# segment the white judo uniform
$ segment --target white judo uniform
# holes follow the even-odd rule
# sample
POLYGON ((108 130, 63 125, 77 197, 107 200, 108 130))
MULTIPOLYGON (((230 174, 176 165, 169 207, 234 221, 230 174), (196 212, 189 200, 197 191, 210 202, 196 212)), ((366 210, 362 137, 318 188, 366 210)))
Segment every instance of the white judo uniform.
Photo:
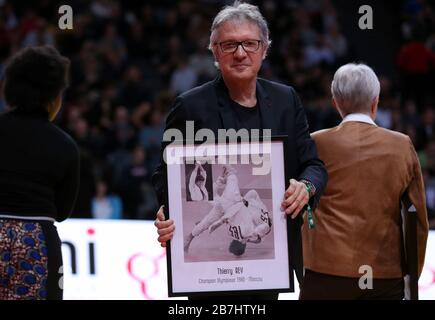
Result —
POLYGON ((221 225, 227 225, 229 234, 233 239, 245 243, 250 242, 259 243, 263 237, 270 232, 272 224, 267 208, 258 195, 257 191, 253 190, 248 191, 242 198, 235 169, 230 166, 224 166, 224 171, 214 184, 214 196, 213 207, 207 215, 194 228, 191 233, 194 237, 197 236, 207 229, 212 232, 221 225), (223 190, 220 196, 219 192, 222 188, 223 190))
POLYGON ((206 171, 205 171, 201 165, 197 163, 195 167, 190 176, 189 183, 189 190, 192 202, 193 201, 208 201, 208 192, 206 188, 205 189, 205 184, 207 177, 206 171), (203 178, 203 182, 198 185, 197 180, 198 176, 200 176, 203 178))

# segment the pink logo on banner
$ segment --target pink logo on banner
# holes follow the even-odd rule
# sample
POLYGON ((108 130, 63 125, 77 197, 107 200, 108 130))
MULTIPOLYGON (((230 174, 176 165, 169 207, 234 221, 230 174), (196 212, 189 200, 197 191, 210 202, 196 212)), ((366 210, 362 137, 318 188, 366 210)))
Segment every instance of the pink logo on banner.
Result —
POLYGON ((146 300, 155 300, 150 294, 148 290, 147 282, 156 277, 160 274, 160 263, 162 259, 166 257, 166 250, 162 250, 162 253, 156 257, 151 258, 152 260, 152 270, 150 274, 145 278, 139 277, 137 268, 134 268, 133 265, 136 259, 142 257, 146 259, 151 259, 143 253, 137 253, 132 256, 128 259, 127 265, 127 269, 130 276, 134 279, 140 283, 141 292, 146 300))

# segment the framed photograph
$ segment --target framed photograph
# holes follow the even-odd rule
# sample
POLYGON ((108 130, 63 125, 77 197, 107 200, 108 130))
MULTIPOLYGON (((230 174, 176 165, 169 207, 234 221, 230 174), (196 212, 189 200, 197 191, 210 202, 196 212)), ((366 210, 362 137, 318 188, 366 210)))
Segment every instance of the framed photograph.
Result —
POLYGON ((258 292, 262 291, 289 292, 294 291, 293 271, 289 259, 287 219, 280 207, 285 190, 285 147, 286 139, 282 137, 275 137, 267 141, 214 144, 172 143, 165 149, 165 159, 167 166, 167 202, 165 211, 174 222, 176 227, 173 238, 168 247, 168 296, 191 296, 205 294, 222 294, 226 292, 258 292))

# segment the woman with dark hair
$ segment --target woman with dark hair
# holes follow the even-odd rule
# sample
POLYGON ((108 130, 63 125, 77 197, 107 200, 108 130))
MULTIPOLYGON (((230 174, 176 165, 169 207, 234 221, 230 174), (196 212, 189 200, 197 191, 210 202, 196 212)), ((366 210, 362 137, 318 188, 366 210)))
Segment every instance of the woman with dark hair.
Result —
POLYGON ((54 48, 46 47, 30 47, 22 50, 12 57, 5 69, 5 78, 4 95, 10 110, 0 116, 0 300, 9 299, 62 299, 62 266, 61 243, 54 222, 64 220, 70 215, 77 194, 79 182, 79 152, 75 143, 66 133, 50 122, 55 118, 61 106, 62 94, 67 85, 69 61, 54 48))

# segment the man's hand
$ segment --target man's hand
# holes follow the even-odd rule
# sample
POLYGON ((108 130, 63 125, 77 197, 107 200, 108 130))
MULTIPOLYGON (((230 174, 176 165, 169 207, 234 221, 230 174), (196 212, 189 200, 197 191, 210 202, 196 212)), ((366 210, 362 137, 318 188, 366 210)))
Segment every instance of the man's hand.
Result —
POLYGON ((162 247, 166 247, 166 243, 167 241, 172 239, 175 228, 174 222, 170 219, 165 221, 165 218, 163 210, 164 206, 161 206, 156 215, 156 219, 155 223, 154 223, 157 229, 157 232, 159 236, 158 239, 159 242, 162 247))
POLYGON ((309 202, 309 194, 304 183, 291 179, 290 181, 290 185, 286 191, 284 195, 284 200, 281 205, 281 209, 288 215, 291 215, 292 219, 296 218, 305 205, 309 202))

